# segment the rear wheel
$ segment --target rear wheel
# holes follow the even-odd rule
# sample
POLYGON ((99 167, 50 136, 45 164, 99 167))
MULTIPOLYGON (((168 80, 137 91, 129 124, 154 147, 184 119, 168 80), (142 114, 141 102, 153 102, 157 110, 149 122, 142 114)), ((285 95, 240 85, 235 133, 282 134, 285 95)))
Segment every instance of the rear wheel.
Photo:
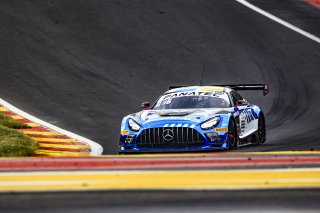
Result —
POLYGON ((232 120, 230 120, 228 130, 228 141, 229 149, 232 150, 237 148, 238 139, 237 138, 237 133, 234 121, 232 120))
POLYGON ((257 137, 258 141, 257 139, 258 144, 261 144, 265 142, 266 136, 266 130, 265 123, 264 119, 262 115, 259 115, 258 122, 258 139, 257 137))

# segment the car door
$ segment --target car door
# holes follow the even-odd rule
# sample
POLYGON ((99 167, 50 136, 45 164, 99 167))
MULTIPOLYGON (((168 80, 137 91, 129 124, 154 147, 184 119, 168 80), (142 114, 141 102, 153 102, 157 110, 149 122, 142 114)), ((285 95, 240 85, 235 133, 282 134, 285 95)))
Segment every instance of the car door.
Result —
POLYGON ((236 111, 238 111, 239 115, 239 129, 240 127, 239 138, 241 139, 248 136, 254 132, 255 130, 257 120, 254 115, 254 111, 250 105, 241 95, 234 91, 232 91, 231 94, 231 98, 236 111))

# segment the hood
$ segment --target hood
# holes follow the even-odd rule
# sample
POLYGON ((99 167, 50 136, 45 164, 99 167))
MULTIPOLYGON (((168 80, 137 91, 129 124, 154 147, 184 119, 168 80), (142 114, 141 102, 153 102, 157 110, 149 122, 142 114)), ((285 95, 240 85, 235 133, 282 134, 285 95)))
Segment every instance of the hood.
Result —
POLYGON ((200 109, 179 109, 157 110, 144 110, 137 113, 136 115, 142 122, 146 123, 156 121, 165 120, 186 121, 193 121, 198 122, 203 121, 216 114, 226 114, 230 113, 230 109, 226 108, 202 108, 200 109))

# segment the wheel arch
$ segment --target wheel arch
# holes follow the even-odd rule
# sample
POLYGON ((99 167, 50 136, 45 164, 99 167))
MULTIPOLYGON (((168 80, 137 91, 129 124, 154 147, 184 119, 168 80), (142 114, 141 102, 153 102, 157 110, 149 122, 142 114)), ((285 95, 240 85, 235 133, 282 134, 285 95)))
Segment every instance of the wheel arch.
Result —
MULTIPOLYGON (((267 133, 266 128, 266 122, 264 112, 260 109, 259 108, 258 119, 259 119, 261 115, 261 117, 263 122, 264 128, 264 139, 262 143, 264 143, 266 140, 267 133)), ((255 135, 257 141, 258 135, 258 130, 255 135)))
POLYGON ((235 116, 231 114, 229 118, 229 123, 231 119, 234 123, 236 130, 236 136, 239 137, 241 129, 240 131, 240 121, 239 116, 235 117, 235 116))
POLYGON ((265 128, 266 126, 266 122, 264 113, 260 108, 258 115, 258 119, 261 115, 264 123, 265 128))

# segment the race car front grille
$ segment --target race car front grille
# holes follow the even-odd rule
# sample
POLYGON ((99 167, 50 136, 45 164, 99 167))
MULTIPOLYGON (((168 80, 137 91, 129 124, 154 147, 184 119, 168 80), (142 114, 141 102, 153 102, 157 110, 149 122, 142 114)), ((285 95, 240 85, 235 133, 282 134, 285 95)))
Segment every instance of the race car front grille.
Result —
POLYGON ((137 143, 138 147, 145 148, 175 148, 182 147, 201 146, 205 144, 205 141, 201 134, 196 130, 192 128, 184 127, 163 127, 161 128, 154 128, 146 129, 140 134, 139 139, 137 143))

